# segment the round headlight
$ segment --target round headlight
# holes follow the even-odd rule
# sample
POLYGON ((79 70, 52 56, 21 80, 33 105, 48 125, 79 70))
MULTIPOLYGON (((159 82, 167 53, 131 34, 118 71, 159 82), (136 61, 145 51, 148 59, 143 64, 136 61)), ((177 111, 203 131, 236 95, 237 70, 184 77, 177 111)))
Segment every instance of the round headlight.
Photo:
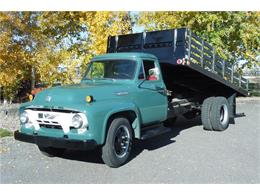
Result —
POLYGON ((74 115, 72 119, 72 123, 73 127, 77 129, 82 127, 83 123, 83 121, 82 117, 78 114, 77 114, 75 115, 74 115))
POLYGON ((28 113, 25 111, 21 113, 20 116, 20 122, 23 124, 27 123, 29 120, 28 113))

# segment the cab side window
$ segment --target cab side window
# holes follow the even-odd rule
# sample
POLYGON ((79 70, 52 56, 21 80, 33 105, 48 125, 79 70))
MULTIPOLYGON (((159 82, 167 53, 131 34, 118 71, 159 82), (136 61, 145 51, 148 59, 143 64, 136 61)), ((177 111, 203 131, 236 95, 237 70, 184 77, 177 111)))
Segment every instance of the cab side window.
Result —
POLYGON ((145 74, 145 79, 147 80, 154 81, 152 80, 157 80, 159 79, 157 74, 156 73, 156 69, 155 62, 151 60, 144 60, 143 63, 145 74))

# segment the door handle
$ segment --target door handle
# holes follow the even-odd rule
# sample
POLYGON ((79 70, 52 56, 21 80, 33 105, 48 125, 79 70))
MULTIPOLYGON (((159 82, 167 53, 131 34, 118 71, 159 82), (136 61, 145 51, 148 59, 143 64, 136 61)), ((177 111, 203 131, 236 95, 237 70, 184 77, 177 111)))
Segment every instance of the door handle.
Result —
POLYGON ((167 89, 166 89, 163 87, 156 86, 155 88, 157 92, 164 94, 167 94, 167 89))
POLYGON ((165 93, 166 89, 161 89, 157 90, 157 91, 161 93, 165 93))

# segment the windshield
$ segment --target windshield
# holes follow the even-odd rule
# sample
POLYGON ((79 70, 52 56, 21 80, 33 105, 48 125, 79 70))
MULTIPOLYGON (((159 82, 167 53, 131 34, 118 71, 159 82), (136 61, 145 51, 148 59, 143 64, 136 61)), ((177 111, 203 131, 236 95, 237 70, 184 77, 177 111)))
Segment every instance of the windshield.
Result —
POLYGON ((132 60, 103 60, 101 61, 94 61, 90 63, 85 76, 83 79, 133 79, 136 67, 136 62, 132 60))

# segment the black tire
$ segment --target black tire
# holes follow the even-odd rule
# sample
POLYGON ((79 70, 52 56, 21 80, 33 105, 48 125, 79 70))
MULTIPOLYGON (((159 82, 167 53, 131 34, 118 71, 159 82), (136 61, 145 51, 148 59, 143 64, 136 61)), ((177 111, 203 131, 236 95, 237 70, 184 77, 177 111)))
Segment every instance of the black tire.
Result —
POLYGON ((211 123, 210 114, 211 116, 212 105, 215 99, 215 97, 210 97, 206 99, 203 102, 201 110, 201 119, 203 127, 206 130, 213 130, 213 128, 211 123))
POLYGON ((175 122, 176 124, 177 117, 172 117, 174 118, 170 118, 165 121, 164 121, 163 125, 166 127, 170 127, 174 126, 175 122))
POLYGON ((216 131, 222 131, 227 129, 229 125, 230 112, 229 108, 230 110, 229 104, 226 98, 224 97, 216 97, 212 105, 211 113, 210 115, 210 119, 212 126, 212 128, 216 131))
POLYGON ((102 158, 105 164, 111 167, 116 168, 126 163, 130 155, 132 145, 133 135, 132 127, 130 125, 128 120, 124 118, 117 118, 112 121, 108 130, 105 144, 102 148, 102 158))
POLYGON ((42 154, 48 157, 53 157, 62 155, 65 151, 67 149, 60 148, 46 147, 38 146, 38 147, 42 154))

